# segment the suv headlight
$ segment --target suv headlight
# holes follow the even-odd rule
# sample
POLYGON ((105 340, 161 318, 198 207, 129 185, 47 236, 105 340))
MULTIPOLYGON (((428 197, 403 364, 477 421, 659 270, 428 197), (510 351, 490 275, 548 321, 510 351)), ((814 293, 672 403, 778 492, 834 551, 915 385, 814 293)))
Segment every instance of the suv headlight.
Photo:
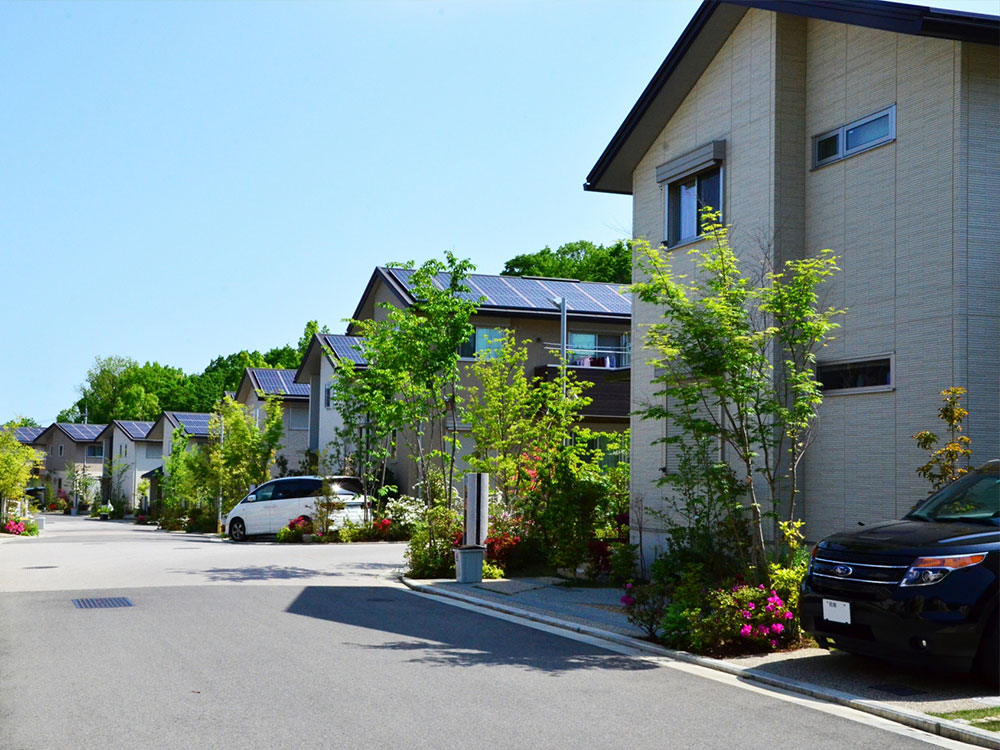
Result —
POLYGON ((954 570, 979 564, 987 557, 985 553, 950 557, 924 557, 918 558, 913 562, 900 582, 900 586, 908 586, 929 585, 939 582, 954 570))

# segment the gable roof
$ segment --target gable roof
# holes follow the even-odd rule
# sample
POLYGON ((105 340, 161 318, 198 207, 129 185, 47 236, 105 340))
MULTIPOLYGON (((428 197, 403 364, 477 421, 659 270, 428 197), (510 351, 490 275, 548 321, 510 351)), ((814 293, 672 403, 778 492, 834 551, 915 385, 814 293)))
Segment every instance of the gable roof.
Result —
MULTIPOLYGON (((577 318, 600 318, 621 322, 630 321, 632 306, 631 297, 620 284, 599 282, 583 282, 575 280, 478 274, 470 274, 465 282, 471 291, 458 295, 464 299, 478 302, 477 314, 489 314, 540 317, 559 317, 559 308, 553 300, 560 297, 566 297, 568 315, 577 318)), ((405 308, 417 302, 412 290, 413 269, 377 266, 353 317, 359 319, 368 297, 379 280, 390 289, 405 308)), ((448 273, 440 273, 435 279, 435 285, 440 289, 446 288, 451 280, 448 273)))
POLYGON ((49 440, 57 429, 75 442, 82 443, 89 443, 96 442, 100 434, 108 426, 105 424, 53 423, 42 431, 35 439, 35 442, 40 443, 49 440))
POLYGON ((208 429, 209 421, 212 415, 208 413, 196 413, 171 411, 169 412, 164 412, 159 419, 169 421, 173 428, 182 427, 185 433, 193 437, 208 437, 208 429))
POLYGON ((39 427, 24 426, 15 428, 14 433, 16 438, 20 443, 29 445, 34 443, 37 439, 45 430, 45 428, 39 427))
POLYGON ((348 360, 353 362, 358 368, 368 365, 363 353, 354 347, 360 347, 363 338, 357 336, 317 333, 313 337, 298 369, 294 373, 294 381, 297 387, 304 388, 307 396, 309 392, 309 383, 308 374, 319 374, 321 357, 325 356, 332 364, 336 365, 336 360, 348 360))
POLYGON ((240 384, 236 391, 237 395, 242 391, 245 382, 256 392, 262 393, 266 396, 280 396, 287 400, 309 399, 309 386, 297 383, 294 381, 296 370, 268 368, 246 368, 240 384))
POLYGON ((147 421, 121 420, 114 420, 105 427, 97 439, 104 438, 104 433, 112 430, 116 427, 120 429, 126 436, 129 440, 136 441, 145 441, 155 422, 147 421))
POLYGON ((995 45, 1000 44, 1000 17, 875 0, 706 0, 701 5, 587 176, 584 189, 590 191, 631 194, 633 171, 747 11, 753 8, 907 34, 995 45))

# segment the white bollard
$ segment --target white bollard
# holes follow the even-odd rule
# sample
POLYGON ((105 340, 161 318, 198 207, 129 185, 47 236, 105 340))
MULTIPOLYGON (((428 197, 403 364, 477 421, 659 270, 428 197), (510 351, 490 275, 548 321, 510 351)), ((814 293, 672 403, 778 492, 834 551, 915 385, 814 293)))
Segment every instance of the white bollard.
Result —
POLYGON ((482 579, 482 568, 485 552, 485 541, 488 535, 489 519, 489 475, 484 473, 466 475, 464 485, 464 526, 463 545, 455 550, 456 568, 456 580, 461 583, 480 583, 482 579))

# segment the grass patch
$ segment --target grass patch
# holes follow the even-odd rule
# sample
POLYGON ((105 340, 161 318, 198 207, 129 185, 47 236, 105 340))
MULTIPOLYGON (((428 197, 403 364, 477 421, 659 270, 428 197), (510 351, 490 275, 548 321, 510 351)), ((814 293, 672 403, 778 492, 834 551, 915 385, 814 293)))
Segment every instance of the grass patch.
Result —
POLYGON ((987 707, 985 708, 964 710, 940 713, 930 713, 930 715, 951 720, 962 720, 967 722, 973 726, 991 731, 1000 732, 1000 707, 987 707))

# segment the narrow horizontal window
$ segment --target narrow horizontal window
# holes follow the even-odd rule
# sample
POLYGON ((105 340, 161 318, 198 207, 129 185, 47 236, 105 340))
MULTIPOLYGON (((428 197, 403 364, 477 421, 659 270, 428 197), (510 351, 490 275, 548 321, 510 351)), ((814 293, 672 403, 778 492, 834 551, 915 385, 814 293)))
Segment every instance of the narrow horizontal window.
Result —
POLYGON ((893 105, 885 109, 841 126, 835 130, 813 137, 813 168, 823 166, 894 140, 896 136, 896 107, 893 105))
POLYGON ((843 362, 825 364, 819 364, 817 368, 817 379, 824 393, 836 391, 842 391, 864 389, 884 389, 892 386, 892 370, 890 358, 843 362))

